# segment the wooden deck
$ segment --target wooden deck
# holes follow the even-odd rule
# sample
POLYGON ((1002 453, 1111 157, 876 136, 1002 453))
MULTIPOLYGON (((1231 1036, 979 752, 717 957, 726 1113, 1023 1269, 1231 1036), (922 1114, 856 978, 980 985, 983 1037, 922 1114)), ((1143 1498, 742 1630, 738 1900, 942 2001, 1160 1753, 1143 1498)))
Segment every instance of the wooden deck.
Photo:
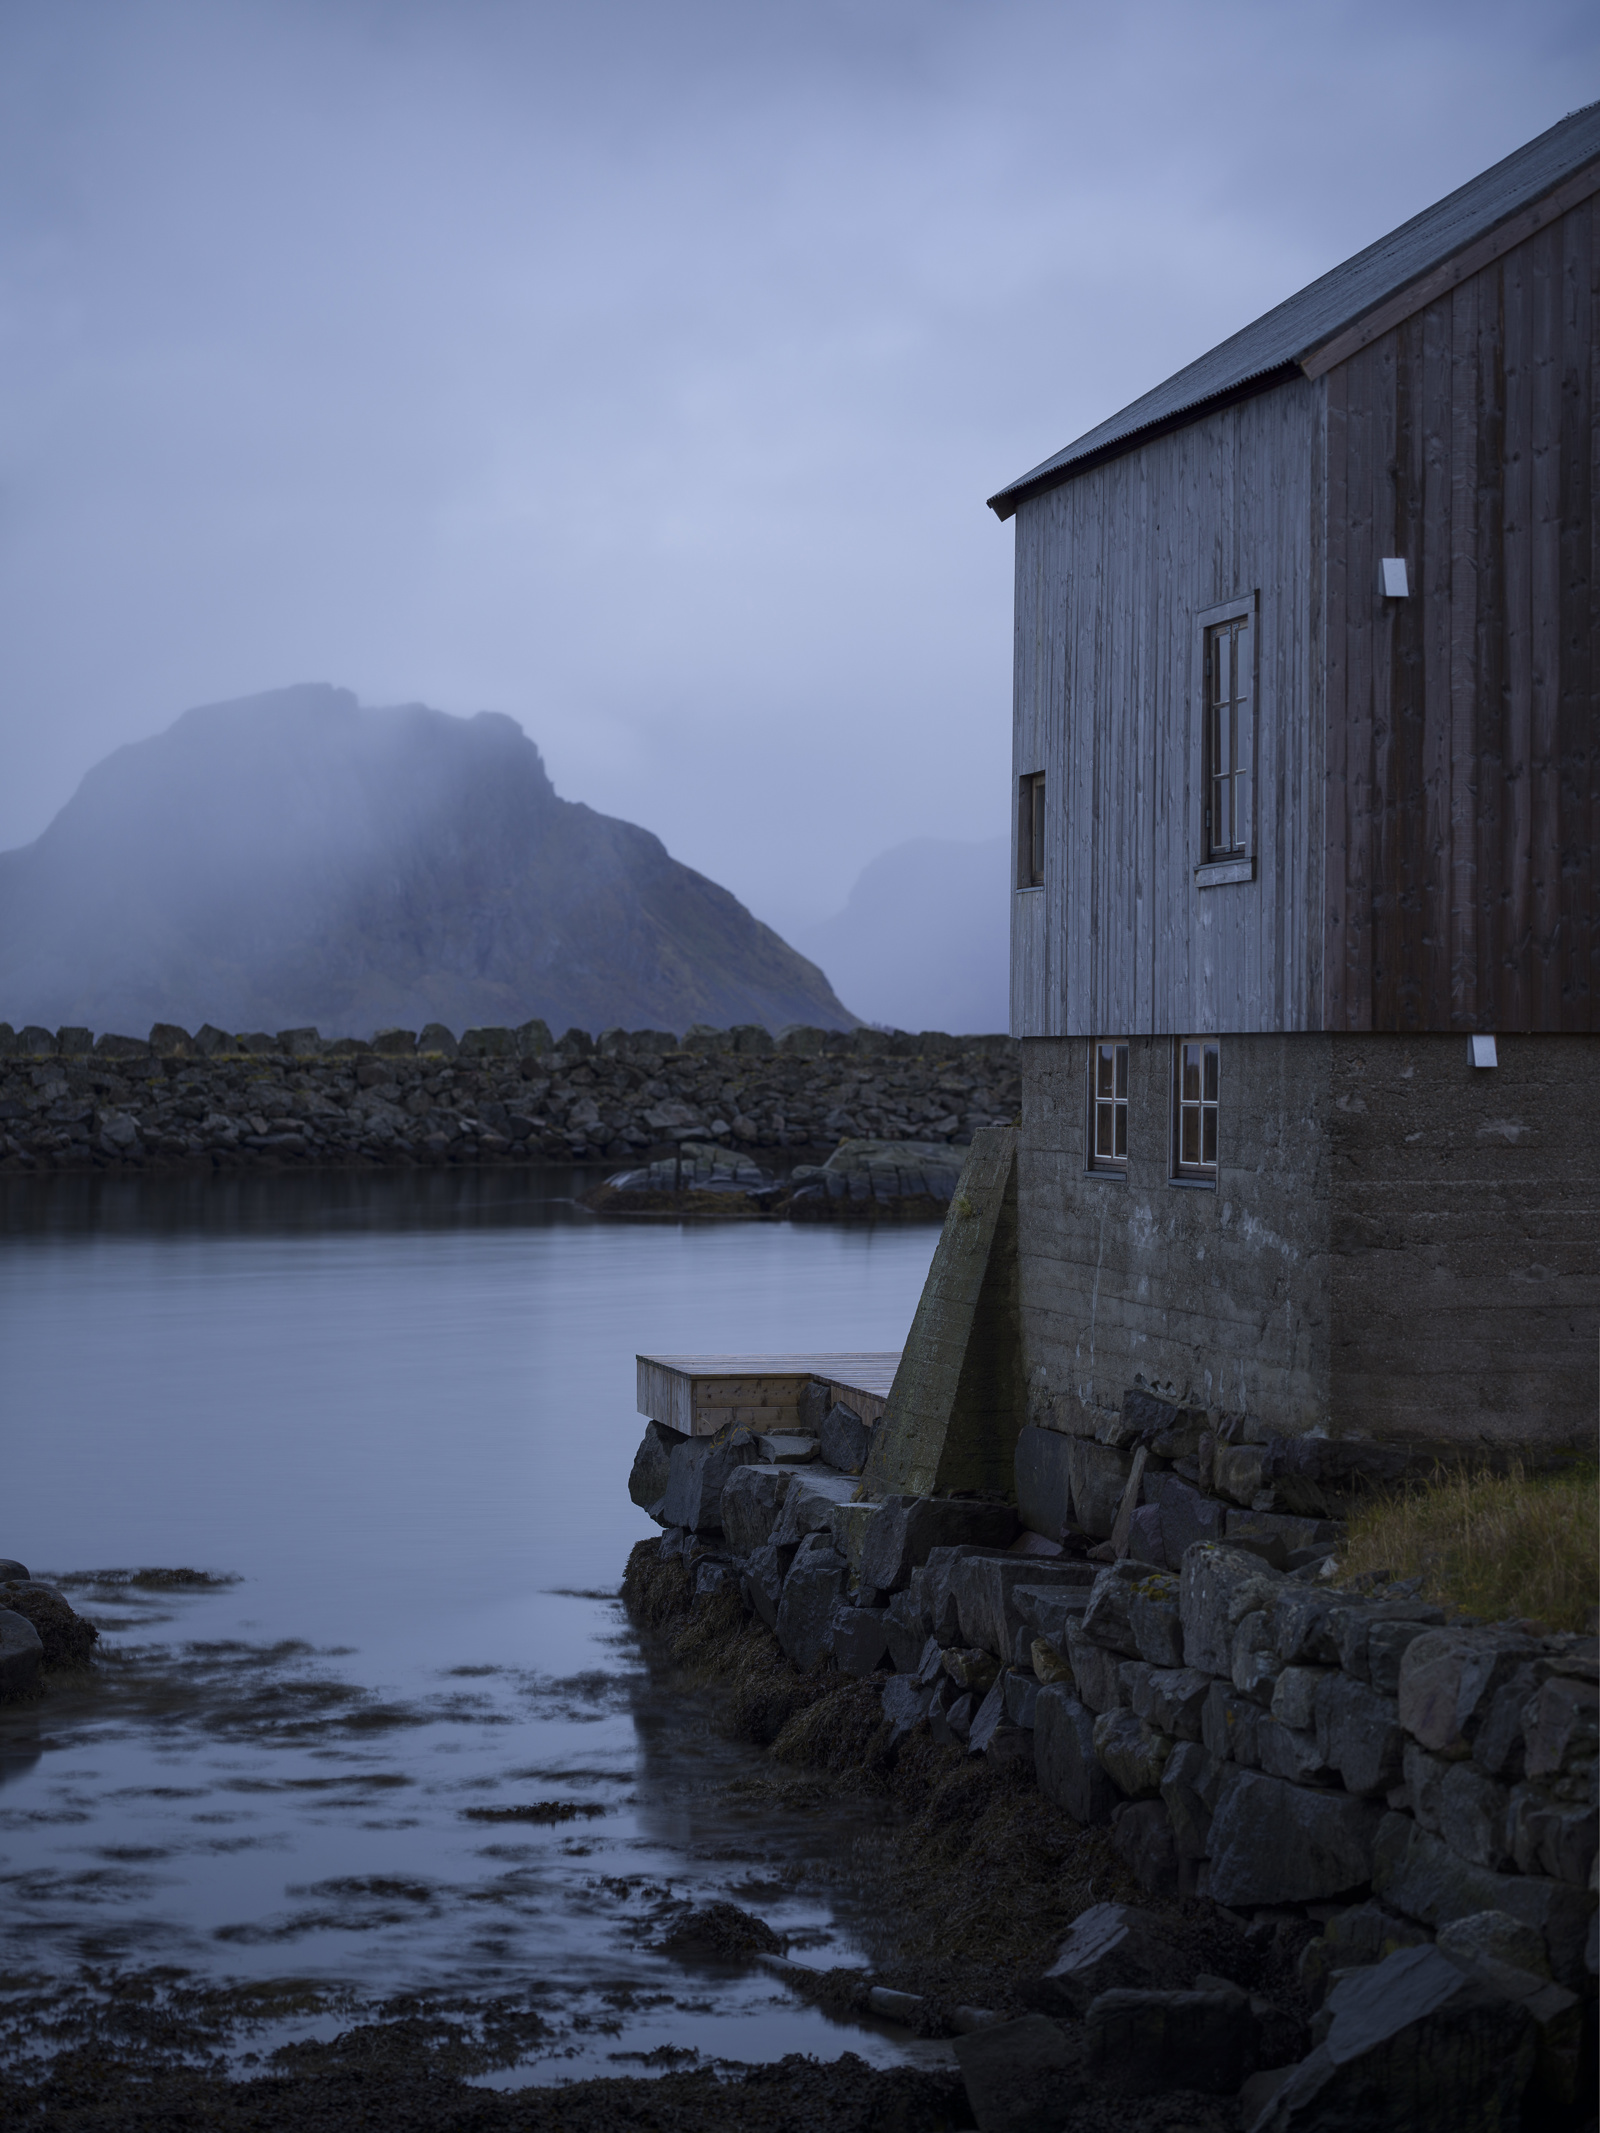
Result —
POLYGON ((780 1430, 795 1427, 803 1394, 814 1379, 826 1385, 831 1401, 843 1401, 871 1425, 881 1417, 900 1358, 900 1351, 867 1353, 791 1355, 637 1355, 637 1405, 640 1413, 688 1435, 712 1435, 729 1422, 761 1430, 780 1430))

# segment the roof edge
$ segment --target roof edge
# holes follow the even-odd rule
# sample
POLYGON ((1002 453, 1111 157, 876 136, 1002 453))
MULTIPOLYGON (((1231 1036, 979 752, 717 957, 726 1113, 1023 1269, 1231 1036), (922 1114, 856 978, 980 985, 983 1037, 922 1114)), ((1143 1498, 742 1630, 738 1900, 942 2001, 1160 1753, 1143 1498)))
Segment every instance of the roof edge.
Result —
POLYGON ((1300 362, 1290 359, 1115 438, 1065 464, 1049 468, 997 492, 985 501, 1003 524, 1012 517, 1021 504, 1066 483, 1080 475, 1228 407, 1259 396, 1292 381, 1307 382, 1300 362))

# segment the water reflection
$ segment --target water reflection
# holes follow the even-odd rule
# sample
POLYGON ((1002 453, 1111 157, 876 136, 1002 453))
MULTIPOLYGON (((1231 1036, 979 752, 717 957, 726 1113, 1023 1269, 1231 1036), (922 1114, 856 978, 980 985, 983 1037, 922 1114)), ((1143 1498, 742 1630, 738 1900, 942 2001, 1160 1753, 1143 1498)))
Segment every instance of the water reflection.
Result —
POLYGON ((812 1960, 850 1961, 858 1933, 844 1864, 859 1809, 805 1823, 727 1798, 752 1759, 716 1732, 703 1702, 665 1693, 647 1672, 612 1592, 631 1541, 649 1528, 627 1500, 635 1348, 876 1348, 902 1339, 932 1248, 930 1231, 870 1233, 742 1225, 611 1229, 576 1210, 562 1173, 430 1173, 222 1181, 28 1180, 0 1198, 0 1337, 6 1360, 8 1486, 0 1548, 48 1574, 86 1565, 194 1564, 241 1580, 208 1588, 79 1576, 72 1595, 105 1634, 96 1680, 0 1715, 0 1964, 14 1973, 172 1964, 197 1988, 248 1987, 254 2048, 349 2020, 349 1996, 504 1994, 537 2013, 536 2076, 639 2065, 664 2048, 755 2059, 798 2048, 900 2057, 904 2040, 839 2029, 751 1969, 694 1976, 652 1944, 672 1904, 724 1895, 755 1909, 812 1960))

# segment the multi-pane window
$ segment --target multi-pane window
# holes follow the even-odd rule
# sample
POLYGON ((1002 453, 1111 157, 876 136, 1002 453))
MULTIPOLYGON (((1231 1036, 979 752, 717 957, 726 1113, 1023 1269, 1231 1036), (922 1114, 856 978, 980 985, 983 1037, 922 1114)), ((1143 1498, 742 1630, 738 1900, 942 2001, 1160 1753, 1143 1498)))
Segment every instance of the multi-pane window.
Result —
POLYGON ((1185 1039, 1178 1042, 1175 1081, 1175 1168, 1178 1175, 1214 1180, 1217 1171, 1220 1047, 1217 1039, 1185 1039))
POLYGON ((1100 1040, 1091 1045, 1090 1062, 1090 1169, 1121 1171, 1126 1168, 1128 1153, 1128 1090, 1129 1044, 1123 1041, 1100 1040))
POLYGON ((1250 621, 1246 614, 1208 628, 1205 633, 1204 678, 1204 855, 1207 860, 1222 860, 1247 851, 1249 843, 1248 786, 1249 702, 1252 665, 1250 621))
POLYGON ((1042 886, 1044 881, 1045 853, 1045 775, 1041 772, 1022 776, 1019 782, 1019 803, 1017 849, 1018 860, 1017 887, 1023 889, 1042 886))

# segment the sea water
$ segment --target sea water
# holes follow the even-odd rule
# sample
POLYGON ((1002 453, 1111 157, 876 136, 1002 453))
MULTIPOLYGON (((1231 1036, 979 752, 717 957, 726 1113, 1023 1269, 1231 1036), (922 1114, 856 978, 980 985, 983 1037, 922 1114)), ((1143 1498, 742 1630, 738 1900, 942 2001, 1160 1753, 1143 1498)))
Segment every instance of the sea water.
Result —
POLYGON ((0 1180, 0 1551, 59 1581, 103 1632, 94 1676, 0 1713, 0 1967, 13 1991, 72 1976, 100 1991, 133 1974, 238 1991, 260 2018, 221 2039, 264 2051, 294 2035, 322 2035, 399 1996, 490 1996, 527 2015, 496 2079, 514 2081, 849 2048, 883 2065, 916 2055, 904 2033, 832 2020, 755 1967, 686 1967, 659 1943, 676 1905, 722 1897, 759 1914, 809 1963, 860 1962, 867 1919, 851 1854, 873 1807, 841 1798, 822 1816, 782 1811, 759 1781, 761 1757, 718 1731, 714 1703, 653 1675, 615 1596, 630 1546, 655 1530, 626 1495, 642 1419, 635 1411, 635 1351, 876 1350, 902 1345, 935 1241, 932 1229, 603 1221, 578 1206, 576 1173, 295 1174, 270 1180, 0 1180), (206 1584, 140 1574, 203 1572, 206 1584))

